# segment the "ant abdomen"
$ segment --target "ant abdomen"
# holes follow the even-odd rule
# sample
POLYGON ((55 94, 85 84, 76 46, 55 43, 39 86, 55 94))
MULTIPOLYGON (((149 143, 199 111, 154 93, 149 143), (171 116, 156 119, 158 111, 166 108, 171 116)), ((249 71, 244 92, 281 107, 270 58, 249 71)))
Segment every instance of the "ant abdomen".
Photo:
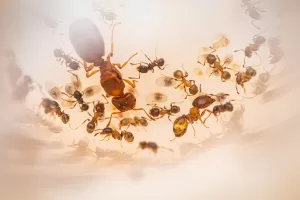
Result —
POLYGON ((144 65, 140 65, 142 66, 137 67, 137 70, 141 73, 147 73, 149 70, 148 66, 144 65))

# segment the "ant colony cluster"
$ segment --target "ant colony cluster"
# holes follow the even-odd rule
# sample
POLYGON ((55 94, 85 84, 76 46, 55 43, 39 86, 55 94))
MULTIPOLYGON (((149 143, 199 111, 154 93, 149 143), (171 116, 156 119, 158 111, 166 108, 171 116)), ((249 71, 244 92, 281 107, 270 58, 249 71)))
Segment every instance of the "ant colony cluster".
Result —
MULTIPOLYGON (((58 63, 65 67, 71 77, 71 82, 61 87, 46 84, 45 88, 47 92, 41 100, 37 111, 47 117, 59 118, 63 126, 67 126, 72 130, 76 130, 83 126, 87 135, 97 141, 118 140, 121 145, 135 143, 138 151, 149 150, 156 154, 160 149, 174 150, 160 146, 154 141, 136 141, 139 127, 147 130, 149 124, 154 123, 166 117, 171 124, 170 131, 174 134, 169 139, 170 143, 183 137, 188 133, 189 126, 191 126, 196 141, 198 133, 194 126, 198 122, 208 131, 207 118, 214 119, 218 123, 222 120, 221 116, 227 112, 234 112, 237 104, 240 108, 241 102, 244 98, 253 98, 264 92, 255 88, 252 97, 245 97, 249 92, 248 88, 254 86, 249 84, 253 79, 265 86, 271 74, 261 66, 262 60, 259 54, 260 48, 269 48, 269 63, 272 65, 277 63, 283 58, 283 54, 278 37, 267 38, 260 34, 255 35, 246 47, 235 50, 233 54, 244 53, 244 61, 240 64, 234 64, 233 56, 220 57, 218 51, 229 46, 231 42, 227 36, 223 35, 208 47, 202 47, 207 50, 201 54, 195 62, 199 70, 210 69, 206 75, 210 81, 215 74, 214 79, 221 83, 232 83, 233 91, 243 98, 239 100, 231 98, 231 94, 226 91, 214 94, 206 93, 199 80, 190 80, 188 71, 183 66, 174 70, 173 74, 158 74, 152 85, 172 89, 175 94, 181 87, 184 94, 182 99, 172 100, 166 104, 168 99, 166 94, 159 92, 151 93, 152 102, 143 106, 138 102, 136 86, 143 77, 150 73, 162 72, 168 66, 165 59, 157 57, 151 58, 142 50, 135 52, 123 63, 113 63, 112 58, 114 54, 114 45, 113 36, 115 29, 120 23, 115 23, 117 16, 113 10, 107 10, 94 3, 94 11, 99 12, 104 23, 111 27, 111 43, 110 52, 105 53, 104 39, 96 23, 86 18, 81 18, 73 21, 69 27, 69 39, 77 58, 73 58, 69 53, 60 48, 54 49, 53 54, 58 63), (80 112, 88 114, 86 118, 82 120, 81 124, 71 124, 76 107, 80 112), (98 77, 99 83, 82 88, 83 79, 88 79, 92 77, 98 77), (129 66, 136 68, 136 74, 126 78, 122 73, 122 69, 129 66), (188 99, 192 99, 187 112, 180 105, 188 99), (131 62, 139 52, 144 57, 144 61, 136 62, 131 62), (248 61, 253 58, 261 61, 255 66, 248 66, 248 61), (94 101, 88 101, 89 98, 98 95, 102 98, 94 101), (87 76, 80 78, 78 73, 81 69, 87 76), (265 70, 259 74, 260 69, 265 70), (116 124, 114 119, 119 120, 116 124), (127 114, 132 112, 133 116, 127 114)), ((242 6, 250 17, 255 28, 260 29, 254 22, 261 19, 261 9, 257 8, 251 0, 242 0, 242 6)), ((15 99, 24 98, 29 91, 35 88, 33 79, 25 75, 23 83, 15 86, 15 99)), ((15 57, 12 51, 7 51, 5 55, 13 59, 10 69, 18 69, 17 65, 13 62, 15 57)), ((44 88, 36 83, 41 92, 44 88)), ((50 27, 55 28, 56 24, 50 27)))

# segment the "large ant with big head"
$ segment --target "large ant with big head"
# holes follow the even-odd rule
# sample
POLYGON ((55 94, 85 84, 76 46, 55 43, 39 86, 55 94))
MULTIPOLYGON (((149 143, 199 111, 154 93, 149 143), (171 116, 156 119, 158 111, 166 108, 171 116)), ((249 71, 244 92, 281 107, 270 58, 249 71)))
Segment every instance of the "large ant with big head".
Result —
POLYGON ((134 54, 124 63, 122 65, 118 63, 111 63, 111 57, 113 56, 114 48, 113 37, 113 33, 115 26, 113 24, 112 33, 111 51, 105 61, 102 57, 105 55, 104 41, 102 36, 96 25, 92 21, 88 19, 79 19, 72 23, 69 29, 70 37, 71 42, 75 50, 79 56, 84 62, 84 66, 86 73, 86 77, 88 78, 101 71, 100 79, 100 83, 106 93, 108 97, 112 95, 112 103, 120 112, 113 112, 107 126, 109 126, 111 119, 113 115, 118 114, 131 110, 143 110, 150 119, 155 120, 142 108, 135 108, 136 104, 136 100, 135 95, 129 92, 124 94, 125 82, 134 88, 136 81, 130 81, 123 78, 121 72, 117 70, 116 65, 120 70, 127 65, 127 64, 137 53, 134 54), (95 66, 99 67, 100 69, 92 71, 95 66), (87 63, 94 63, 89 66, 87 66, 87 63))

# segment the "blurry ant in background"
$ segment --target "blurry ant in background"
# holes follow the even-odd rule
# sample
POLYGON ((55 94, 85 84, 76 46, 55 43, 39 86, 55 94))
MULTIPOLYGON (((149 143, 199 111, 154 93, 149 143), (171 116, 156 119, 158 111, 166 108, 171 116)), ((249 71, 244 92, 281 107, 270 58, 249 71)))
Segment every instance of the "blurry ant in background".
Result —
POLYGON ((169 118, 175 114, 179 113, 180 111, 180 107, 175 105, 172 105, 176 103, 177 102, 173 102, 170 104, 170 108, 168 110, 164 105, 164 108, 157 106, 157 104, 147 104, 153 107, 149 110, 149 114, 153 117, 157 119, 163 118, 166 115, 168 115, 168 120, 172 122, 173 121, 169 118))
POLYGON ((88 121, 90 121, 89 122, 86 127, 86 131, 89 133, 93 133, 95 130, 98 123, 98 120, 104 120, 109 118, 103 118, 103 117, 105 113, 105 104, 110 104, 104 95, 102 95, 103 97, 106 101, 106 103, 103 103, 99 101, 98 101, 96 105, 94 101, 93 104, 94 105, 93 112, 93 117, 88 111, 89 117, 90 115, 91 119, 87 119, 84 121, 76 128, 73 130, 76 130, 88 121))
MULTIPOLYGON (((165 85, 166 87, 166 80, 168 80, 172 79, 181 83, 174 88, 176 89, 183 85, 186 95, 185 99, 187 99, 188 96, 192 96, 196 95, 199 91, 199 89, 197 85, 195 84, 195 80, 187 80, 188 74, 183 67, 184 72, 180 70, 177 70, 173 72, 173 76, 174 78, 163 75, 161 76, 164 76, 156 80, 156 83, 159 85, 165 85), (189 92, 187 92, 186 88, 188 88, 189 92)), ((169 85, 167 86, 172 86, 173 84, 173 83, 169 85)), ((201 90, 201 84, 200 86, 200 92, 201 90)))
POLYGON ((246 7, 245 13, 249 15, 253 20, 251 21, 252 25, 256 27, 258 29, 260 29, 254 22, 258 20, 261 20, 261 16, 259 12, 265 12, 265 11, 253 5, 263 2, 262 1, 258 2, 256 2, 252 3, 251 0, 242 0, 242 7, 246 7))
POLYGON ((236 90, 239 95, 240 93, 238 89, 238 85, 239 85, 243 88, 244 92, 245 93, 246 93, 246 89, 245 88, 244 83, 249 82, 252 78, 256 76, 257 72, 256 71, 253 67, 247 67, 245 72, 238 72, 236 75, 236 90))
POLYGON ((132 65, 140 65, 137 68, 138 73, 139 71, 139 76, 138 78, 128 77, 131 79, 140 79, 140 74, 143 73, 149 73, 147 72, 152 71, 153 74, 154 72, 154 67, 158 67, 160 70, 164 70, 166 66, 164 66, 165 64, 165 60, 162 58, 157 58, 156 53, 156 48, 155 50, 155 54, 156 58, 153 62, 141 49, 141 51, 149 61, 149 63, 144 62, 136 63, 129 63, 132 65))
POLYGON ((165 149, 170 151, 173 152, 173 150, 172 149, 158 146, 155 142, 151 142, 141 141, 139 144, 138 148, 142 150, 143 150, 147 149, 156 154, 159 148, 160 149, 165 149))
POLYGON ((105 9, 101 6, 100 7, 100 3, 96 2, 94 2, 93 1, 92 6, 94 10, 95 11, 99 12, 104 23, 107 24, 113 25, 114 21, 116 20, 117 16, 114 11, 114 9, 111 10, 105 9))
POLYGON ((281 47, 280 46, 280 41, 278 37, 273 37, 268 39, 269 53, 270 54, 269 58, 271 58, 269 62, 270 64, 274 64, 280 61, 284 55, 284 53, 281 47))
POLYGON ((57 20, 56 20, 48 15, 40 14, 39 17, 40 15, 45 25, 50 29, 52 29, 52 35, 54 34, 61 35, 65 35, 61 33, 56 33, 56 30, 59 25, 61 22, 57 20))
POLYGON ((134 116, 134 118, 122 118, 124 119, 120 120, 119 125, 119 129, 120 129, 125 126, 127 127, 127 130, 131 125, 137 127, 135 126, 140 126, 147 127, 148 125, 148 119, 144 117, 140 117, 134 116))
POLYGON ((244 62, 243 67, 245 67, 246 63, 246 57, 249 58, 251 58, 254 52, 257 55, 260 60, 260 64, 259 62, 258 67, 261 63, 261 58, 258 54, 257 52, 264 43, 265 45, 266 39, 266 38, 262 36, 258 35, 255 35, 252 40, 253 42, 253 44, 249 44, 249 45, 245 47, 245 49, 236 50, 233 52, 236 52, 243 51, 245 56, 244 58, 244 62))
MULTIPOLYGON (((218 117, 221 113, 228 112, 232 112, 234 108, 232 104, 231 105, 231 101, 228 102, 224 103, 226 104, 222 104, 214 106, 212 111, 213 113, 216 117, 217 119, 217 115, 218 117)), ((204 120, 204 124, 205 122, 210 115, 204 120)))
POLYGON ((103 129, 99 129, 95 131, 101 130, 103 130, 102 131, 95 134, 94 136, 100 135, 104 135, 104 136, 100 141, 106 140, 107 141, 111 138, 109 137, 113 137, 113 139, 118 140, 121 142, 121 148, 122 146, 122 139, 124 138, 128 143, 132 143, 134 140, 134 135, 130 132, 126 131, 122 131, 120 132, 109 127, 107 127, 103 129))
POLYGON ((68 67, 72 70, 68 70, 69 73, 73 74, 72 71, 76 71, 80 69, 79 61, 78 61, 72 57, 69 55, 71 54, 67 55, 62 49, 55 49, 54 52, 54 56, 55 56, 57 61, 61 62, 61 64, 65 63, 66 67, 68 67))
POLYGON ((59 105, 56 101, 51 100, 47 98, 43 98, 39 106, 38 105, 38 109, 39 111, 42 106, 44 109, 44 113, 53 117, 54 119, 56 114, 56 116, 58 116, 63 123, 66 124, 69 122, 70 118, 70 116, 63 111, 61 109, 59 105))

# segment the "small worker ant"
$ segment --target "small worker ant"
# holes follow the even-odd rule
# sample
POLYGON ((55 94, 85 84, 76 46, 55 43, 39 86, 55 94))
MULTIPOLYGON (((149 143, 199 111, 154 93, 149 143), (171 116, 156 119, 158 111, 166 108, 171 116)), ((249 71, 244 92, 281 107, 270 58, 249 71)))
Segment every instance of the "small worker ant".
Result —
POLYGON ((249 82, 252 78, 256 76, 257 72, 256 71, 253 67, 247 67, 245 72, 238 72, 236 75, 236 90, 238 94, 240 94, 238 89, 238 85, 240 85, 243 89, 245 94, 246 92, 246 90, 244 86, 244 83, 249 82))
POLYGON ((193 107, 190 109, 189 114, 185 115, 185 114, 179 117, 174 121, 173 126, 173 132, 175 136, 171 141, 175 140, 177 137, 181 137, 186 133, 188 126, 190 123, 194 131, 194 137, 196 137, 196 132, 193 123, 199 120, 206 128, 208 128, 205 124, 205 123, 202 119, 202 118, 206 112, 213 114, 213 112, 207 109, 212 104, 217 100, 211 97, 216 96, 217 95, 209 94, 207 95, 201 95, 194 99, 193 104, 192 102, 193 107), (200 109, 205 109, 201 112, 200 114, 200 109))
POLYGON ((165 149, 170 151, 173 152, 173 150, 172 149, 158 146, 155 142, 151 142, 141 141, 139 144, 138 149, 139 147, 142 151, 143 150, 147 149, 156 154, 159 148, 160 149, 165 149))
POLYGON ((66 67, 68 67, 72 70, 67 71, 72 74, 71 72, 74 71, 76 71, 80 69, 79 61, 78 61, 72 57, 71 58, 70 54, 68 55, 61 49, 54 49, 54 56, 55 56, 57 61, 61 62, 61 64, 65 63, 66 67))
MULTIPOLYGON (((62 94, 70 98, 75 98, 75 101, 71 100, 68 100, 62 99, 63 101, 71 103, 76 103, 73 105, 74 106, 68 109, 73 109, 78 103, 80 106, 81 111, 86 111, 90 108, 89 107, 88 103, 85 102, 83 98, 86 98, 91 97, 100 92, 101 90, 99 86, 98 85, 94 85, 86 88, 82 91, 79 91, 77 87, 76 86, 74 93, 70 95, 63 92, 60 94, 62 94)), ((78 80, 79 80, 77 75, 75 75, 77 79, 78 80)))
POLYGON ((91 118, 92 119, 87 119, 84 121, 76 128, 73 130, 76 130, 88 121, 89 121, 86 127, 86 131, 89 133, 93 133, 95 130, 98 123, 98 119, 99 120, 104 120, 109 118, 105 118, 103 119, 103 117, 105 113, 105 104, 109 104, 108 100, 106 99, 104 95, 102 95, 103 97, 106 101, 106 103, 103 103, 99 101, 98 101, 96 105, 94 101, 93 104, 94 105, 93 112, 93 117, 88 111, 88 113, 91 118))
POLYGON ((221 66, 221 62, 219 56, 217 55, 218 56, 214 56, 218 59, 214 61, 212 65, 210 63, 212 60, 209 62, 207 63, 209 63, 209 67, 213 68, 213 72, 210 73, 209 77, 213 74, 217 72, 220 72, 221 74, 221 81, 224 82, 230 79, 231 78, 231 74, 227 71, 224 69, 227 69, 232 70, 232 69, 228 67, 224 67, 225 64, 229 63, 232 59, 233 58, 227 58, 221 66))
POLYGON ((265 11, 261 9, 256 7, 256 6, 253 5, 257 4, 262 2, 257 2, 253 3, 249 0, 242 0, 242 7, 246 7, 245 13, 249 15, 253 20, 251 21, 252 25, 256 27, 257 29, 261 29, 258 26, 254 24, 255 21, 260 20, 261 20, 261 16, 259 12, 265 12, 265 11))
POLYGON ((70 116, 63 111, 61 109, 58 103, 57 102, 47 98, 42 98, 42 100, 38 108, 40 110, 41 107, 45 108, 44 109, 44 113, 48 115, 53 116, 55 119, 55 114, 59 117, 64 124, 67 124, 69 122, 70 118, 70 116))
POLYGON ((269 62, 270 64, 274 64, 280 61, 284 55, 284 52, 280 46, 280 42, 278 37, 273 37, 268 39, 269 53, 270 54, 269 58, 271 58, 269 62))
POLYGON ((243 67, 245 67, 246 63, 246 57, 249 58, 251 58, 254 52, 257 55, 260 60, 259 66, 261 63, 261 58, 258 54, 257 52, 264 43, 265 45, 266 39, 266 38, 262 36, 258 35, 255 36, 254 36, 252 40, 254 44, 249 44, 249 45, 245 47, 245 49, 236 50, 233 52, 236 52, 243 51, 245 56, 244 58, 244 62, 243 67))
POLYGON ((163 118, 166 115, 168 115, 168 120, 172 122, 173 121, 169 118, 172 116, 180 112, 180 107, 176 105, 172 105, 176 103, 177 102, 173 102, 170 104, 170 108, 168 110, 164 105, 164 108, 157 106, 157 104, 147 104, 153 107, 149 110, 149 114, 153 117, 157 119, 163 118))
POLYGON ((112 10, 107 10, 106 8, 106 10, 102 7, 98 4, 100 3, 94 2, 92 5, 94 9, 94 10, 99 12, 104 23, 109 24, 109 21, 112 26, 114 24, 112 23, 116 20, 117 16, 112 8, 112 10))
MULTIPOLYGON (((57 28, 61 22, 52 18, 52 17, 44 15, 42 15, 42 19, 45 24, 48 28, 52 29, 52 35, 55 34, 57 28)), ((56 33, 59 35, 63 35, 62 33, 58 33, 60 34, 56 33)))
MULTIPOLYGON (((192 96, 196 95, 199 91, 199 89, 197 85, 195 84, 195 80, 187 80, 188 74, 184 69, 182 66, 184 72, 180 70, 177 70, 173 72, 173 76, 174 78, 163 75, 161 75, 165 77, 163 78, 172 79, 176 81, 181 82, 180 84, 175 87, 175 89, 176 89, 183 85, 184 86, 184 90, 186 94, 185 100, 188 96, 192 96), (186 88, 188 88, 189 92, 187 92, 186 88)), ((200 86, 200 92, 201 90, 201 84, 200 86)))
POLYGON ((101 135, 105 135, 103 139, 99 140, 102 141, 106 139, 107 142, 109 140, 112 135, 113 139, 121 141, 121 148, 122 146, 122 139, 124 138, 128 143, 132 143, 134 140, 134 135, 130 132, 126 131, 122 131, 120 132, 109 127, 107 127, 103 129, 99 129, 95 131, 101 130, 103 130, 102 131, 95 134, 94 136, 101 135))
POLYGON ((121 120, 120 120, 119 124, 119 128, 120 130, 123 126, 127 126, 127 130, 131 125, 134 126, 140 126, 147 127, 148 125, 148 121, 145 117, 141 117, 141 118, 136 116, 133 118, 124 118, 121 120))
MULTIPOLYGON (((140 65, 137 68, 137 72, 138 70, 139 74, 138 78, 128 77, 131 79, 140 79, 140 74, 143 73, 148 73, 149 71, 153 71, 151 72, 154 73, 154 68, 157 67, 161 70, 164 70, 166 66, 164 66, 165 64, 165 60, 162 58, 157 58, 157 55, 156 58, 153 62, 141 49, 141 51, 149 61, 150 63, 143 62, 137 63, 129 63, 132 65, 140 65)), ((156 53, 156 50, 155 51, 156 53)))
MULTIPOLYGON (((226 104, 217 105, 213 107, 213 111, 212 111, 215 116, 219 116, 221 113, 228 112, 232 112, 234 108, 233 107, 233 106, 230 101, 228 102, 224 103, 226 104)), ((209 116, 203 121, 205 122, 206 120, 209 116)))

